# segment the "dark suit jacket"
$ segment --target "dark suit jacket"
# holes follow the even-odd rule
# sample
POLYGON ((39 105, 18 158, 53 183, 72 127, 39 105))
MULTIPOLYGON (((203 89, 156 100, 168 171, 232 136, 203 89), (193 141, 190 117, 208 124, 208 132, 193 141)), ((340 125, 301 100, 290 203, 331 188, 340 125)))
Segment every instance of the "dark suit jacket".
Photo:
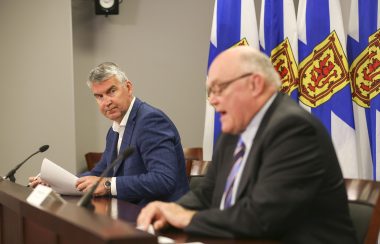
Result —
POLYGON ((263 118, 249 153, 239 186, 235 205, 223 211, 219 209, 227 177, 232 166, 232 156, 239 136, 222 134, 218 141, 212 162, 205 178, 197 189, 187 194, 177 202, 183 206, 200 211, 195 214, 190 224, 185 230, 191 233, 232 238, 241 237, 279 239, 286 243, 356 243, 355 232, 349 215, 346 191, 339 164, 330 137, 321 123, 287 96, 278 94, 263 118))
MULTIPOLYGON (((116 176, 117 198, 124 199, 140 205, 144 205, 153 200, 170 201, 174 201, 178 199, 187 192, 189 188, 186 173, 184 156, 179 134, 175 126, 169 118, 161 111, 147 104, 136 98, 127 122, 120 150, 121 153, 128 147, 132 147, 136 150, 130 157, 123 161, 115 167, 116 171, 109 173, 109 177, 116 176)), ((116 156, 115 150, 117 142, 117 134, 110 128, 107 135, 106 142, 106 147, 101 159, 92 170, 84 175, 94 175, 99 176, 107 166, 116 156)))

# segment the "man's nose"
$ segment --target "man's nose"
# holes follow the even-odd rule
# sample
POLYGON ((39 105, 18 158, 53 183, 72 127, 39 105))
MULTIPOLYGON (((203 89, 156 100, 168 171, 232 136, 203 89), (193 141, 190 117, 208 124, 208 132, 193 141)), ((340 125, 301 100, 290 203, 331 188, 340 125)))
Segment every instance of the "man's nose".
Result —
POLYGON ((218 100, 217 96, 212 93, 211 93, 208 98, 209 103, 213 106, 215 107, 217 105, 218 101, 218 100))
POLYGON ((112 104, 112 100, 111 97, 105 95, 103 98, 103 101, 102 101, 105 106, 108 106, 112 104))

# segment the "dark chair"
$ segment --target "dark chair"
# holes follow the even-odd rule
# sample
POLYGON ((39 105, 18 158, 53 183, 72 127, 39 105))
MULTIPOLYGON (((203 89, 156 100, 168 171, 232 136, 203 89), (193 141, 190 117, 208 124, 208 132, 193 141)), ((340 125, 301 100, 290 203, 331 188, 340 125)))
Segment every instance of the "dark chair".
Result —
MULTIPOLYGON (((192 160, 202 160, 203 156, 203 151, 201 147, 195 147, 193 148, 185 148, 183 149, 186 163, 186 173, 189 178, 190 175, 192 160)), ((86 163, 87 163, 88 170, 91 170, 100 159, 101 159, 102 153, 96 152, 89 152, 85 154, 86 163)))
POLYGON ((192 161, 192 165, 190 173, 190 177, 195 177, 204 176, 207 172, 209 166, 211 162, 212 161, 194 160, 192 161))
POLYGON ((195 160, 202 160, 203 158, 203 151, 202 147, 194 147, 190 148, 183 148, 186 165, 186 174, 190 180, 190 174, 192 166, 192 161, 195 160))
POLYGON ((192 190, 198 187, 198 186, 203 179, 206 173, 211 162, 212 161, 194 160, 193 159, 189 179, 190 189, 192 190))
POLYGON ((357 233, 358 240, 362 243, 367 244, 377 244, 379 234, 380 226, 380 182, 372 181, 368 180, 350 179, 345 179, 345 183, 349 202, 349 207, 352 220, 357 233))
POLYGON ((95 164, 99 161, 100 161, 101 157, 102 157, 102 153, 98 152, 89 152, 85 154, 85 157, 88 170, 92 170, 90 169, 94 168, 95 164))

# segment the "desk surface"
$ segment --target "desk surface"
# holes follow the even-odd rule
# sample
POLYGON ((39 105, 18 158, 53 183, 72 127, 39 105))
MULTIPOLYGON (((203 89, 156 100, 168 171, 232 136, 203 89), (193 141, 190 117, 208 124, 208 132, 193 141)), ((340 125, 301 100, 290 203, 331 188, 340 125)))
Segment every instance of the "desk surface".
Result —
MULTIPOLYGON (((104 215, 94 213, 69 202, 65 204, 55 201, 53 197, 49 197, 44 201, 42 205, 36 206, 30 204, 26 200, 32 191, 32 189, 4 180, 0 180, 0 243, 51 244, 58 244, 91 243, 96 244, 115 243, 133 243, 150 244, 157 243, 157 238, 144 232, 137 230, 134 225, 121 219, 114 219, 104 215)), ((74 200, 76 204, 79 198, 74 200)), ((133 206, 128 208, 133 210, 133 206)))
MULTIPOLYGON (((114 198, 93 198, 92 202, 95 208, 94 212, 77 206, 76 205, 80 197, 71 197, 65 196, 64 199, 69 203, 65 204, 54 202, 37 207, 26 202, 26 198, 30 195, 32 189, 7 181, 0 181, 0 243, 27 243, 25 244, 43 243, 49 244, 56 243, 64 244, 73 243, 137 243, 145 244, 156 243, 156 237, 135 229, 135 222, 142 207, 114 198)), ((170 229, 158 235, 165 236, 175 240, 176 243, 193 242, 202 242, 207 244, 226 243, 254 243, 258 244, 279 243, 277 242, 254 240, 240 240, 222 239, 193 236, 187 234, 180 230, 170 229)))
MULTIPOLYGON (((136 220, 139 213, 142 208, 138 206, 125 201, 114 198, 100 198, 95 198, 91 201, 95 207, 95 213, 102 215, 110 216, 112 218, 125 221, 134 225, 136 224, 136 220)), ((160 235, 168 237, 175 240, 176 243, 195 242, 202 242, 208 244, 218 244, 231 243, 242 244, 246 243, 263 244, 279 243, 280 242, 257 240, 240 240, 222 239, 203 237, 195 236, 191 236, 184 232, 180 230, 176 230, 170 229, 170 230, 160 233, 160 235)), ((79 199, 75 197, 65 197, 69 202, 76 203, 79 199)))

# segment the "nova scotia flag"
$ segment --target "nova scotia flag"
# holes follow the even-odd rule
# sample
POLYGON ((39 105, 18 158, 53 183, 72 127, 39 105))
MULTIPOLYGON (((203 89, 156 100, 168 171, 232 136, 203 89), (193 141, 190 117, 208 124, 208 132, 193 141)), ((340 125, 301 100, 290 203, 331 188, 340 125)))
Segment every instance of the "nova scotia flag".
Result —
MULTIPOLYGON (((208 65, 209 66, 217 55, 224 50, 232 47, 236 45, 249 45, 259 49, 259 44, 256 18, 254 0, 215 0, 213 20, 211 34, 210 47, 208 65)), ((203 143, 203 160, 211 160, 214 142, 220 134, 221 130, 219 116, 209 104, 206 98, 206 113, 204 134, 203 143)))
POLYGON ((380 155, 379 149, 380 141, 380 130, 379 126, 380 120, 380 39, 379 23, 380 21, 379 8, 379 4, 377 0, 352 0, 350 10, 347 44, 348 59, 350 64, 350 70, 352 93, 354 104, 355 122, 358 145, 358 154, 360 162, 359 167, 360 178, 380 180, 380 175, 379 159, 380 155))
POLYGON ((259 34, 260 42, 260 49, 270 57, 274 66, 280 75, 282 84, 281 88, 281 92, 290 95, 294 100, 298 101, 298 47, 297 24, 293 0, 262 0, 259 34))
POLYGON ((343 21, 341 11, 340 1, 334 0, 300 0, 299 4, 297 21, 298 25, 299 76, 300 80, 299 95, 299 99, 303 107, 320 119, 327 129, 330 134, 334 144, 343 173, 345 178, 358 178, 360 170, 358 166, 356 139, 350 83, 348 62, 346 52, 346 36, 343 27, 343 21))

